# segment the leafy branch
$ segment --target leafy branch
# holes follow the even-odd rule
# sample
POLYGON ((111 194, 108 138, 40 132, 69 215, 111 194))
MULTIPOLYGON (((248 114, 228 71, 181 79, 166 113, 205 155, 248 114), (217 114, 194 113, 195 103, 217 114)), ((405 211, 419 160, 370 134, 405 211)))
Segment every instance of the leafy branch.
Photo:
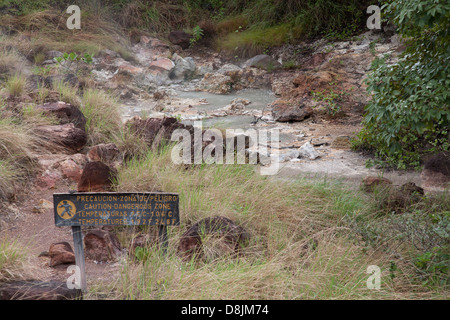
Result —
POLYGON ((79 68, 81 63, 91 64, 93 61, 93 55, 91 54, 86 53, 82 56, 77 54, 73 52, 69 53, 64 53, 62 57, 55 57, 54 59, 58 64, 59 65, 64 68, 70 72, 73 72, 73 67, 75 67, 75 74, 78 74, 79 68))

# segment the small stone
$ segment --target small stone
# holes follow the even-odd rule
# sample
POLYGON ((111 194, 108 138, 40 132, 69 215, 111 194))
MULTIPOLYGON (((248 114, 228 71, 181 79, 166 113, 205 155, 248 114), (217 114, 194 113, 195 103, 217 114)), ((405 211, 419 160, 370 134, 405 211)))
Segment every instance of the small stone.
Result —
POLYGON ((44 213, 46 210, 53 209, 53 203, 47 200, 43 199, 41 199, 37 205, 33 207, 33 212, 38 213, 44 213))
POLYGON ((51 259, 50 263, 50 267, 54 267, 61 264, 74 264, 75 262, 75 255, 72 249, 72 248, 68 242, 61 242, 57 243, 51 244, 49 251, 49 255, 51 259))
POLYGON ((149 67, 150 70, 152 70, 160 72, 168 72, 174 68, 176 66, 175 65, 172 60, 166 58, 162 58, 152 62, 149 67))
POLYGON ((310 160, 313 160, 321 156, 320 155, 319 153, 318 153, 310 142, 306 142, 299 150, 299 156, 303 158, 306 158, 310 160))

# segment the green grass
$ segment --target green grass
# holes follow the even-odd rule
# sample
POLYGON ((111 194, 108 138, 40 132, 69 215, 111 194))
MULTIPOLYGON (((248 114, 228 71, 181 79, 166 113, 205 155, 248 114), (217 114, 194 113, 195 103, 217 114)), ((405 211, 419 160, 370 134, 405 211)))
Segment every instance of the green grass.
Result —
POLYGON ((250 29, 240 32, 233 32, 222 38, 218 39, 217 48, 241 57, 250 57, 259 54, 264 53, 265 50, 271 47, 279 46, 301 35, 301 29, 292 29, 289 24, 285 24, 267 28, 256 28, 250 29))

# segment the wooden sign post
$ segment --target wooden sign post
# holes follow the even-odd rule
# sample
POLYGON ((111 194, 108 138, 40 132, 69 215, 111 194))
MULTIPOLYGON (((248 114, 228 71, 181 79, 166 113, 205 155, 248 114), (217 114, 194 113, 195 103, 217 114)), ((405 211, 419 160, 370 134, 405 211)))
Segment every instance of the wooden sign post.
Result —
POLYGON ((158 231, 160 244, 163 254, 167 252, 168 241, 167 226, 176 226, 180 224, 179 215, 179 198, 178 194, 166 193, 69 193, 67 194, 59 193, 53 195, 55 224, 57 227, 72 226, 76 264, 80 269, 80 274, 81 288, 85 293, 87 290, 85 268, 85 261, 83 243, 81 229, 82 226, 130 226, 151 225, 158 226, 158 231))

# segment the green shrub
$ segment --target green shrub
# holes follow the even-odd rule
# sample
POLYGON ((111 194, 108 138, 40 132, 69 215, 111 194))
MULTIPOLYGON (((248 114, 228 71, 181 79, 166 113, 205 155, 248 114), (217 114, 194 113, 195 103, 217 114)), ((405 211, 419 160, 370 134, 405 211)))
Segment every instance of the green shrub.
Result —
POLYGON ((366 147, 375 150, 376 154, 401 168, 420 165, 420 159, 423 154, 449 150, 450 104, 448 89, 450 83, 448 69, 450 62, 450 43, 448 39, 448 21, 450 13, 450 4, 446 1, 415 0, 405 1, 395 0, 385 8, 399 28, 399 32, 408 39, 408 46, 396 64, 388 65, 385 58, 375 60, 372 66, 374 70, 368 77, 368 90, 372 95, 372 99, 367 106, 364 121, 364 130, 359 134, 360 143, 366 147))

